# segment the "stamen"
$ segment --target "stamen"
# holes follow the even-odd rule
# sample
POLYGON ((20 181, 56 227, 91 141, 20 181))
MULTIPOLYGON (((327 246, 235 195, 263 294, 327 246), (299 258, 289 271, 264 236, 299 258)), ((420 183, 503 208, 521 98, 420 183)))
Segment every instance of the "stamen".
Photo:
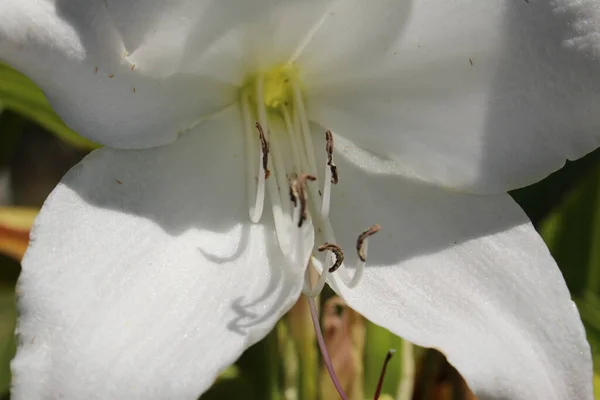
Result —
POLYGON ((326 150, 328 158, 327 164, 330 168, 332 177, 330 182, 333 184, 337 184, 339 180, 337 167, 333 161, 333 150, 334 142, 332 132, 329 130, 325 132, 326 138, 326 150))
POLYGON ((384 379, 387 367, 392 357, 395 353, 396 349, 390 349, 387 354, 384 363, 379 379, 377 387, 374 396, 373 400, 378 400, 381 393, 384 379))
MULTIPOLYGON (((288 241, 295 236, 295 230, 294 224, 295 212, 290 210, 293 206, 285 199, 288 195, 289 179, 286 173, 285 163, 282 157, 283 153, 282 149, 283 143, 281 143, 282 138, 280 134, 276 134, 271 136, 269 143, 271 151, 271 156, 269 160, 271 163, 271 168, 275 175, 269 180, 269 195, 278 197, 272 202, 280 205, 282 220, 276 222, 276 228, 280 227, 286 231, 278 231, 277 235, 283 244, 283 248, 289 244, 288 241), (284 218, 291 215, 292 223, 284 218), (276 180, 276 185, 273 185, 273 180, 276 180), (275 186, 273 189, 271 186, 275 186)), ((275 214, 280 215, 279 210, 275 214)))
POLYGON ((378 232, 381 228, 380 224, 375 224, 360 234, 357 240, 356 247, 358 254, 359 258, 363 263, 366 262, 367 254, 367 247, 365 242, 367 238, 378 232))
MULTIPOLYGON (((364 272, 367 257, 368 243, 368 238, 377 232, 382 228, 377 224, 372 226, 360 234, 357 239, 356 246, 359 260, 352 276, 348 272, 346 269, 341 269, 339 273, 342 281, 347 287, 352 288, 356 286, 360 281, 364 272)), ((322 226, 325 239, 329 242, 335 242, 332 226, 329 220, 324 220, 322 226)))
POLYGON ((327 242, 320 246, 316 249, 321 252, 327 250, 331 251, 336 257, 334 265, 328 270, 330 274, 331 273, 335 272, 342 264, 344 260, 344 255, 342 250, 340 246, 327 242))
POLYGON ((299 197, 297 186, 298 185, 297 178, 297 174, 293 174, 289 176, 290 181, 289 188, 289 192, 290 200, 293 204, 294 208, 297 207, 298 203, 298 195, 299 197))
POLYGON ((326 140, 326 145, 327 161, 325 171, 325 177, 322 202, 321 207, 321 215, 323 219, 328 218, 330 209, 331 191, 331 184, 337 184, 339 180, 337 167, 333 161, 333 147, 334 143, 332 134, 329 130, 325 132, 326 140))
POLYGON ((261 145, 262 166, 266 180, 270 177, 270 171, 268 168, 269 144, 266 138, 261 124, 257 121, 255 125, 259 133, 259 137, 261 145))
MULTIPOLYGON (((289 254, 290 238, 291 240, 288 222, 284 218, 284 210, 285 206, 283 206, 281 189, 285 192, 285 186, 282 188, 278 187, 277 179, 269 179, 267 182, 263 174, 258 175, 262 178, 262 182, 269 194, 277 238, 281 249, 284 254, 289 254)), ((267 143, 269 142, 269 132, 267 112, 264 100, 264 93, 265 77, 262 73, 258 75, 255 90, 258 121, 262 129, 262 133, 267 143)), ((264 167, 264 157, 260 165, 259 169, 264 167)), ((267 157, 267 163, 270 161, 267 157)))
POLYGON ((292 154, 294 165, 294 170, 298 171, 303 170, 308 170, 308 165, 303 165, 301 161, 301 157, 298 144, 297 143, 297 134, 293 125, 288 108, 288 104, 286 103, 281 107, 282 115, 283 115, 286 128, 287 135, 291 145, 292 154))
POLYGON ((297 227, 301 228, 304 222, 308 219, 307 206, 308 196, 306 191, 307 189, 307 181, 315 181, 316 177, 312 175, 306 174, 301 174, 298 178, 293 181, 290 186, 290 196, 293 202, 296 206, 298 200, 300 204, 300 214, 297 227), (293 200, 295 196, 296 200, 293 200))
POLYGON ((305 148, 305 153, 308 157, 309 168, 309 173, 316 174, 316 161, 314 153, 314 149, 312 141, 310 127, 300 88, 296 80, 292 80, 293 93, 294 97, 295 112, 296 116, 299 120, 300 126, 300 130, 305 148))
MULTIPOLYGON (((257 223, 261 219, 264 207, 265 193, 265 174, 256 173, 255 164, 256 160, 255 156, 254 137, 252 133, 249 99, 247 94, 242 94, 241 102, 242 106, 242 112, 244 121, 246 145, 246 154, 248 169, 247 175, 248 179, 247 185, 248 197, 248 202, 255 195, 255 201, 253 205, 250 205, 249 212, 250 219, 253 223, 257 223), (257 190, 254 192, 254 187, 257 190)), ((258 170, 260 170, 262 164, 261 160, 258 160, 258 170)))

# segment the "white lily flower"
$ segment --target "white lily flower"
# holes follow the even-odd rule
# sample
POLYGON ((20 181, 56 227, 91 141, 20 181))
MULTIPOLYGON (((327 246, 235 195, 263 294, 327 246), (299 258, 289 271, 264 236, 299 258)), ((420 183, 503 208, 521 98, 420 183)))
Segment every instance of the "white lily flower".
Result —
POLYGON ((353 308, 376 323, 417 344, 441 349, 481 399, 591 399, 591 356, 581 321, 557 266, 523 212, 504 191, 533 182, 598 146, 600 91, 596 62, 564 41, 593 37, 590 27, 573 35, 565 27, 585 25, 591 6, 530 1, 203 0, 133 1, 4 0, 0 5, 0 57, 33 78, 46 93, 58 113, 78 132, 109 147, 97 150, 69 172, 49 198, 36 222, 20 280, 19 350, 13 364, 13 398, 126 399, 196 398, 249 346, 264 337, 301 294, 308 263, 325 272, 321 277, 353 308), (383 230, 371 240, 366 269, 353 253, 359 233, 378 222, 383 230), (329 275, 331 260, 313 249, 327 240, 346 249, 346 264, 329 275), (333 162, 337 163, 339 183, 332 187, 333 162), (298 182, 303 173, 316 176, 316 182, 298 182), (288 178, 292 181, 295 207, 290 202, 288 178), (332 130, 334 142, 325 139, 325 130, 332 130), (299 209, 306 204, 306 220, 299 209))

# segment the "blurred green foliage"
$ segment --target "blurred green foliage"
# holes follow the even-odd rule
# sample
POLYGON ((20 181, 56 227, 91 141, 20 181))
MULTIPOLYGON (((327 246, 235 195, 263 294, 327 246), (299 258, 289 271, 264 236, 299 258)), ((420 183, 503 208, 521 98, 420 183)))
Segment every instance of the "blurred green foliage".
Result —
POLYGON ((66 126, 62 120, 55 114, 43 93, 31 80, 6 64, 0 63, 0 108, 4 108, 9 109, 30 119, 59 137, 67 143, 75 147, 88 149, 92 149, 99 146, 89 140, 82 137, 66 126))
POLYGON ((552 178, 558 182, 559 179, 568 179, 570 184, 560 201, 540 223, 539 230, 560 267, 581 315, 591 347, 596 371, 595 381, 596 398, 600 398, 600 326, 600 166, 598 162, 598 151, 587 157, 583 162, 590 161, 590 168, 577 167, 580 171, 572 172, 568 170, 576 167, 571 165, 552 178))
POLYGON ((14 333, 16 318, 15 285, 16 279, 20 270, 19 264, 15 261, 0 255, 0 394, 8 392, 10 384, 10 376, 9 363, 14 355, 16 347, 14 333))

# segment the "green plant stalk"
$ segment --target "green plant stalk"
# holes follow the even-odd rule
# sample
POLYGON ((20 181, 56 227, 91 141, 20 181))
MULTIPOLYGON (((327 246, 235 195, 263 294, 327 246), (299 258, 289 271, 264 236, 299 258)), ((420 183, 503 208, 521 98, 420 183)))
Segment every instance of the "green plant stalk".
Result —
POLYGON ((366 398, 372 398, 374 394, 386 354, 391 349, 395 349, 396 353, 387 368, 382 388, 382 394, 386 394, 395 397, 403 375, 403 364, 407 362, 404 359, 403 352, 406 351, 403 339, 394 335, 387 330, 367 321, 366 324, 366 334, 364 358, 364 389, 366 398))
POLYGON ((298 399, 318 399, 319 355, 317 350, 314 327, 312 323, 307 300, 303 295, 288 314, 288 320, 289 334, 292 338, 295 346, 298 363, 298 399))
POLYGON ((398 386, 396 400, 411 400, 414 389, 415 371, 416 367, 415 365, 414 346, 411 342, 402 339, 402 345, 400 354, 401 364, 401 377, 398 386))

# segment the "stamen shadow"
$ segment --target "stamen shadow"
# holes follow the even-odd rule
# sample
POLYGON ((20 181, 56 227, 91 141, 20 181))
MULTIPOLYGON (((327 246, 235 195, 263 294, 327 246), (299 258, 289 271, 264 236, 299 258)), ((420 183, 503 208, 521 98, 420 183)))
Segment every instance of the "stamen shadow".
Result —
POLYGON ((234 251, 231 255, 223 257, 216 254, 210 253, 198 245, 197 249, 205 258, 214 263, 219 264, 230 262, 234 261, 241 257, 248 248, 249 240, 249 235, 250 227, 248 224, 244 224, 242 227, 239 243, 236 246, 234 251))
MULTIPOLYGON (((247 329, 266 321, 277 311, 279 307, 289 296, 286 286, 281 284, 285 281, 284 273, 288 272, 289 267, 271 262, 269 266, 271 272, 269 283, 262 294, 254 299, 248 300, 241 296, 233 300, 231 307, 238 315, 237 317, 228 323, 228 329, 241 335, 245 335, 247 329), (257 307, 268 300, 274 305, 265 310, 261 310, 260 314, 250 310, 257 307), (275 292, 277 297, 273 300, 270 300, 275 292)), ((274 246, 268 246, 267 251, 267 259, 272 260, 282 260, 282 256, 278 247, 274 246)), ((298 298, 300 294, 300 290, 298 290, 298 298)), ((299 265, 297 270, 300 271, 299 265)))

